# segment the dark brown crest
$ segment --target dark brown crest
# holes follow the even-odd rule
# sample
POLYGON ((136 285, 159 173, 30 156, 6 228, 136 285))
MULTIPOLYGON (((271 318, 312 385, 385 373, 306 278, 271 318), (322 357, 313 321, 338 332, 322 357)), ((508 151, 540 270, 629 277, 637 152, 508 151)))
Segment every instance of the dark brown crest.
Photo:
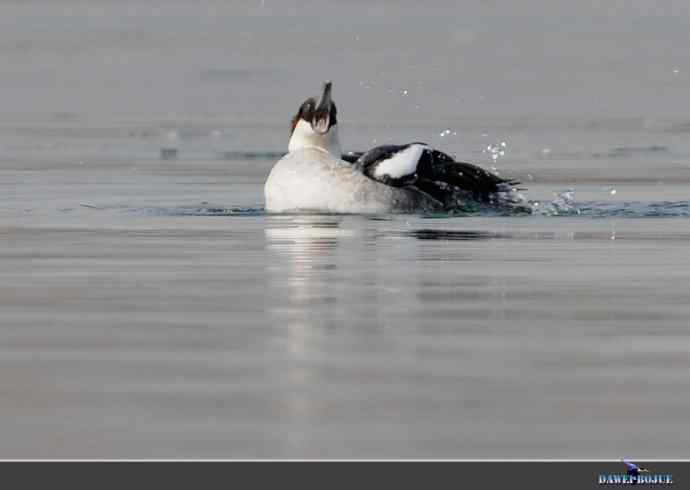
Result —
POLYGON ((292 118, 291 125, 291 136, 297 124, 300 120, 304 120, 311 124, 314 114, 316 106, 316 101, 312 96, 303 102, 298 111, 296 115, 292 118))
POLYGON ((294 131, 296 126, 301 119, 308 122, 316 132, 323 133, 327 132, 330 128, 337 124, 337 108, 330 95, 332 82, 325 82, 323 89, 323 93, 318 103, 315 98, 311 97, 305 100, 294 117, 291 122, 291 136, 294 131))

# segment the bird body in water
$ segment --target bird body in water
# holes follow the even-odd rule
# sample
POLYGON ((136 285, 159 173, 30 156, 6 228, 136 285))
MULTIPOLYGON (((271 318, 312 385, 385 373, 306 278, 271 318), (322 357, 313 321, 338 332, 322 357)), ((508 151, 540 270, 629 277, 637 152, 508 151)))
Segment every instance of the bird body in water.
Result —
POLYGON ((451 210, 469 203, 489 204, 498 202, 501 194, 510 192, 516 182, 503 179, 475 165, 456 161, 450 156, 423 143, 378 146, 368 151, 343 154, 338 136, 337 109, 331 96, 332 84, 326 81, 319 102, 310 97, 302 104, 293 119, 287 154, 274 165, 267 179, 264 190, 267 212, 385 213, 403 213, 451 210))

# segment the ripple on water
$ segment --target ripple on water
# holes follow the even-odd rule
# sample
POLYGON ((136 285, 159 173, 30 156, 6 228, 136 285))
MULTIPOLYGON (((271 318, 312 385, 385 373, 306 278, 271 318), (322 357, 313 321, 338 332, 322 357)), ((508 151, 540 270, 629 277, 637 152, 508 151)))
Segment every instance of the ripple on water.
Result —
MULTIPOLYGON (((555 199, 549 202, 539 201, 527 201, 521 206, 503 206, 499 207, 479 204, 448 212, 425 213, 419 216, 423 219, 443 219, 467 217, 527 217, 531 216, 550 217, 586 217, 598 219, 603 218, 680 218, 690 217, 690 201, 611 201, 576 201, 572 189, 557 193, 555 199)), ((80 204, 81 208, 85 208, 95 211, 106 210, 132 214, 163 216, 190 216, 241 217, 245 216, 256 217, 270 214, 262 207, 224 206, 203 203, 197 206, 143 207, 131 207, 125 206, 103 207, 91 204, 80 204)), ((396 215, 368 215, 369 219, 377 221, 389 221, 396 215)), ((288 213, 294 215, 304 214, 317 215, 333 215, 333 213, 288 213)), ((61 213, 73 212, 77 208, 60 208, 61 213)))
POLYGON ((161 216, 216 216, 220 217, 227 216, 258 216, 266 214, 264 208, 240 207, 194 206, 183 206, 181 207, 154 207, 129 209, 128 211, 161 216))

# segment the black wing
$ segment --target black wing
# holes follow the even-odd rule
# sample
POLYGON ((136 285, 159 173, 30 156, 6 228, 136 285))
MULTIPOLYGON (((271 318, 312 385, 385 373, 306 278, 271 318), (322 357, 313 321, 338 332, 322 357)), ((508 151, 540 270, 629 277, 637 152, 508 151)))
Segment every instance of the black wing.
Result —
POLYGON ((450 156, 423 143, 412 143, 407 145, 390 145, 380 146, 366 152, 349 152, 342 158, 352 163, 367 176, 388 185, 399 187, 414 187, 446 205, 451 204, 458 193, 468 195, 477 201, 490 202, 496 193, 508 190, 520 182, 504 179, 476 165, 464 162, 459 162, 450 156), (397 157, 398 169, 390 175, 383 171, 391 168, 390 161, 397 157), (422 151, 411 151, 417 149, 422 151))
POLYGON ((437 198, 448 194, 449 189, 462 191, 470 194, 474 199, 484 202, 489 202, 496 193, 508 190, 520 183, 514 180, 504 179, 474 164, 456 161, 450 156, 440 151, 430 148, 425 154, 418 167, 418 181, 415 185, 421 190, 437 198))

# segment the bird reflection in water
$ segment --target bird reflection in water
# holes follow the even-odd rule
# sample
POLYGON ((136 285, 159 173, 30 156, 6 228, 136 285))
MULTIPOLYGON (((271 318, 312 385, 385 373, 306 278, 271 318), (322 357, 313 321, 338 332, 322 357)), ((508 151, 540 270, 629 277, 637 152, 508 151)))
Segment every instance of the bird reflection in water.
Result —
POLYGON ((478 240, 501 239, 507 239, 512 238, 511 234, 479 230, 454 230, 432 229, 418 229, 407 232, 406 235, 423 240, 450 240, 467 241, 478 240))
POLYGON ((340 227, 342 217, 332 216, 277 216, 271 218, 269 225, 265 230, 267 254, 267 282, 266 287, 267 311, 276 333, 278 351, 283 358, 284 368, 280 370, 278 383, 282 386, 284 417, 289 421, 287 433, 289 444, 296 448, 304 449, 310 443, 303 438, 310 432, 308 428, 324 409, 324 400, 318 396, 318 387, 324 383, 322 362, 328 349, 325 335, 338 321, 341 314, 338 304, 338 255, 339 241, 353 236, 354 232, 340 227))

